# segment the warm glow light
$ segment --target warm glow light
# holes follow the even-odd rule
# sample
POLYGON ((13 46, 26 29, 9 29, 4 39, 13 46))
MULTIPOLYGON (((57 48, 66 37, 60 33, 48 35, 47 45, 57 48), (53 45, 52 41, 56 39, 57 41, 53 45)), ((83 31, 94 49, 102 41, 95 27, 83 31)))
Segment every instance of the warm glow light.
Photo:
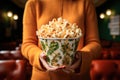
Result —
POLYGON ((112 13, 110 9, 109 9, 106 11, 106 15, 110 16, 112 13))
POLYGON ((12 17, 13 15, 13 14, 10 10, 7 14, 8 17, 12 17))
POLYGON ((18 15, 15 14, 13 17, 14 20, 18 20, 18 15))
POLYGON ((104 19, 105 18, 105 14, 103 13, 101 13, 100 16, 101 19, 104 19))

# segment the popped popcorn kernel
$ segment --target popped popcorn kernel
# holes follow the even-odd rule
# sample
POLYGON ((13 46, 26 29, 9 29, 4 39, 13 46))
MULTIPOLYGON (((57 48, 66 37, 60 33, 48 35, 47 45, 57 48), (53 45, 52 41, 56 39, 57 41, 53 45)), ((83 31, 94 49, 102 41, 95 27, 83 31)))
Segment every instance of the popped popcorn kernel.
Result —
POLYGON ((40 27, 37 32, 36 32, 39 37, 44 38, 72 38, 81 37, 82 33, 80 27, 77 27, 79 26, 75 23, 73 23, 73 24, 68 21, 67 20, 62 18, 62 17, 57 18, 59 19, 53 18, 53 19, 51 22, 50 20, 48 24, 45 24, 40 27))

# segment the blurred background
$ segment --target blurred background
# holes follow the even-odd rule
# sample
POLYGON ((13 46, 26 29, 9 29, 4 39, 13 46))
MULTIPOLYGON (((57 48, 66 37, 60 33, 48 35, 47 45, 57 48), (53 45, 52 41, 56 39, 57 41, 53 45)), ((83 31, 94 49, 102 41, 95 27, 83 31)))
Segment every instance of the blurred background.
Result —
POLYGON ((9 42, 14 41, 21 40, 22 34, 22 19, 23 15, 24 5, 26 1, 24 0, 0 0, 0 37, 1 35, 0 40, 0 42, 9 42))
MULTIPOLYGON (((0 0, 0 66, 1 64, 0 68, 3 72, 3 75, 1 75, 0 73, 0 79, 3 80, 10 80, 8 79, 2 79, 3 77, 6 78, 4 75, 5 75, 2 65, 1 60, 9 60, 14 59, 15 61, 18 60, 23 60, 28 63, 27 64, 27 66, 25 63, 24 69, 20 69, 26 73, 23 74, 27 76, 24 77, 28 79, 25 79, 26 80, 30 80, 31 74, 31 66, 28 61, 27 62, 21 54, 21 50, 22 34, 22 27, 23 29, 22 23, 23 13, 25 5, 25 4, 27 0, 0 0)), ((101 54, 102 52, 102 56, 99 58, 102 60, 109 60, 108 62, 102 62, 102 64, 104 63, 104 69, 102 65, 102 69, 101 68, 101 62, 95 62, 92 64, 100 64, 100 70, 107 70, 110 65, 114 65, 112 64, 111 63, 108 67, 107 65, 110 61, 111 60, 119 60, 119 62, 116 63, 115 64, 119 63, 119 68, 120 68, 120 4, 120 0, 94 0, 95 7, 97 15, 98 23, 99 34, 101 42, 102 48, 103 48, 101 54)), ((106 75, 107 74, 110 72, 106 73, 108 71, 105 71, 106 75)), ((120 69, 119 70, 119 76, 120 74, 120 69)), ((115 70, 113 69, 109 68, 111 69, 109 70, 115 70)), ((8 68, 9 70, 9 66, 7 65, 8 68)), ((118 80, 120 80, 120 76, 119 78, 118 80)), ((25 80, 24 79, 20 79, 21 80, 25 80)), ((93 80, 97 80, 99 79, 95 79, 93 80)), ((112 72, 110 75, 113 74, 112 72)), ((111 77, 110 79, 107 80, 111 80, 111 77)), ((24 65, 22 64, 21 64, 22 66, 24 65)), ((16 67, 15 69, 17 69, 16 67)), ((102 74, 101 72, 100 74, 102 74)), ((21 78, 23 78, 22 76, 21 78)), ((92 68, 93 70, 93 67, 92 68)), ((5 70, 6 72, 6 69, 5 70)), ((0 72, 1 74, 1 71, 0 72)))

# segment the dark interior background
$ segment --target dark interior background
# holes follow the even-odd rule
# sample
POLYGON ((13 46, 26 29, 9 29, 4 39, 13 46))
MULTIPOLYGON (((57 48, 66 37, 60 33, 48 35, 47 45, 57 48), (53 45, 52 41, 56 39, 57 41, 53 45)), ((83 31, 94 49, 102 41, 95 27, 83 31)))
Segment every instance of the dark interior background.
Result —
MULTIPOLYGON (((120 42, 120 35, 116 36, 116 37, 114 40, 110 34, 110 31, 108 27, 108 23, 110 22, 110 18, 108 17, 104 19, 100 19, 99 17, 100 13, 106 13, 107 8, 108 9, 110 9, 115 13, 112 15, 119 15, 120 16, 120 0, 107 0, 105 3, 97 7, 96 8, 97 15, 98 19, 99 33, 101 41, 102 40, 106 40, 111 41, 120 42)), ((120 17, 118 18, 120 19, 120 17)))
POLYGON ((22 8, 15 4, 10 0, 0 0, 0 42, 7 42, 21 40, 22 38, 22 24, 23 12, 24 8, 22 8), (7 12, 10 11, 14 14, 17 14, 19 18, 18 20, 14 21, 13 20, 11 24, 10 19, 11 18, 7 17, 7 12), (15 28, 13 27, 16 22, 16 26, 18 27, 15 28), (10 28, 11 27, 13 28, 10 28))

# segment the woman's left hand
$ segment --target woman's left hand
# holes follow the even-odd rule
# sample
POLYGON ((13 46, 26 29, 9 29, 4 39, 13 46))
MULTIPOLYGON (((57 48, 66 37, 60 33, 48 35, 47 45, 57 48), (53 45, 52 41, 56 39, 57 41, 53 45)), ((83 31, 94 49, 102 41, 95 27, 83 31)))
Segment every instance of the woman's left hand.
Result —
POLYGON ((82 55, 80 51, 77 51, 75 56, 75 60, 73 64, 70 66, 65 66, 65 68, 63 70, 64 72, 69 73, 74 73, 76 69, 80 67, 81 66, 81 62, 82 58, 81 60, 82 56, 82 55))

